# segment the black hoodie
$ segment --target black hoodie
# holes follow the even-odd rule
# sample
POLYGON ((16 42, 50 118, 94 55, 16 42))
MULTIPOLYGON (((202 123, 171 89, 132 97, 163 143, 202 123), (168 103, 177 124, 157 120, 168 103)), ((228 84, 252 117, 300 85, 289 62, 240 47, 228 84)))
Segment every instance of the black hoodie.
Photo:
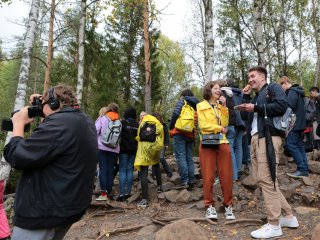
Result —
POLYGON ((300 86, 298 84, 294 84, 286 91, 287 99, 289 107, 291 108, 296 115, 296 121, 294 126, 292 130, 295 131, 301 131, 305 129, 306 128, 306 124, 305 115, 306 115, 304 103, 304 95, 305 97, 304 89, 300 86))
POLYGON ((139 125, 137 121, 136 120, 136 112, 135 108, 130 107, 125 111, 124 115, 124 119, 121 121, 122 125, 121 135, 120 150, 120 155, 121 153, 130 154, 136 154, 137 148, 137 142, 135 139, 139 125))

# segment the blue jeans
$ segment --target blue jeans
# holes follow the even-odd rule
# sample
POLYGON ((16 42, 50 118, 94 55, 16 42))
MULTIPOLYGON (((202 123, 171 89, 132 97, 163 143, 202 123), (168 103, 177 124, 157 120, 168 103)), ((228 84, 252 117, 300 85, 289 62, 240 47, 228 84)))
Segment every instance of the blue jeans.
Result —
POLYGON ((237 166, 238 173, 242 170, 242 166, 243 152, 242 142, 244 131, 244 129, 236 129, 235 132, 234 146, 234 150, 237 166))
POLYGON ((233 174, 233 180, 237 180, 238 178, 238 170, 236 158, 234 150, 234 141, 236 134, 234 127, 235 126, 229 125, 228 127, 228 131, 226 136, 229 142, 230 150, 232 158, 233 174))
POLYGON ((290 132, 287 137, 286 142, 288 149, 290 152, 294 160, 297 165, 297 170, 301 172, 301 173, 308 174, 308 166, 307 157, 304 149, 302 136, 303 132, 301 131, 290 131, 290 132))
POLYGON ((133 174, 134 168, 135 154, 129 154, 121 153, 119 157, 119 188, 120 196, 129 195, 131 194, 131 190, 133 181, 133 174))
POLYGON ((194 168, 193 155, 192 146, 193 142, 192 139, 180 134, 177 134, 173 136, 173 145, 174 151, 178 166, 180 178, 182 184, 194 183, 194 168))
POLYGON ((114 168, 119 154, 117 153, 101 150, 99 148, 98 152, 99 168, 99 172, 100 186, 102 191, 106 191, 108 194, 112 194, 112 189, 114 181, 114 168))

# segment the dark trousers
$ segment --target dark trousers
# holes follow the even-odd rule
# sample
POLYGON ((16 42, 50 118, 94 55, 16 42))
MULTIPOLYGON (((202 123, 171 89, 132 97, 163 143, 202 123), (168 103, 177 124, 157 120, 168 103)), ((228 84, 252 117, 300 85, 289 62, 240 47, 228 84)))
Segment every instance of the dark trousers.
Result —
MULTIPOLYGON (((142 197, 144 199, 148 199, 148 170, 149 166, 140 166, 141 174, 141 179, 142 197)), ((160 167, 159 163, 152 166, 156 169, 155 170, 157 183, 158 186, 161 186, 161 174, 160 167)))

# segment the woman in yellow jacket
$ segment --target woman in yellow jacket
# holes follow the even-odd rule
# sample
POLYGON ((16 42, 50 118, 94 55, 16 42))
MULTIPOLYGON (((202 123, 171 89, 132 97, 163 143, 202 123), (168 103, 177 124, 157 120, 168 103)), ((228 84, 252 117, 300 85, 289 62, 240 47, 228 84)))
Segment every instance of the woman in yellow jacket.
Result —
POLYGON ((229 116, 228 109, 223 101, 222 106, 219 102, 221 95, 220 86, 217 81, 210 81, 204 86, 203 95, 204 100, 197 104, 198 125, 200 130, 200 144, 199 151, 202 177, 203 179, 203 190, 205 207, 207 208, 206 213, 206 217, 212 219, 217 219, 218 217, 215 208, 215 203, 212 190, 216 175, 216 171, 218 168, 218 172, 223 194, 225 209, 225 215, 227 220, 235 219, 232 210, 232 202, 233 198, 232 189, 232 161, 229 144, 226 135, 228 128, 229 116), (217 141, 218 145, 213 146, 202 144, 203 136, 206 134, 219 134, 215 135, 220 139, 217 141))

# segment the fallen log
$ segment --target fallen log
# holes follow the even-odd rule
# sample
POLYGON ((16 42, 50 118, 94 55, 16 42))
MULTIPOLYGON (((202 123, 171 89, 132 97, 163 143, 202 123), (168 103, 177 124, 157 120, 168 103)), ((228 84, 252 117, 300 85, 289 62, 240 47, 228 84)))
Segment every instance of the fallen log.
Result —
POLYGON ((140 224, 138 225, 129 227, 121 228, 117 228, 113 230, 109 231, 103 231, 103 233, 97 238, 96 239, 96 240, 100 240, 104 237, 108 237, 110 234, 114 234, 122 232, 130 231, 138 229, 147 226, 144 224, 140 224))
POLYGON ((239 219, 235 220, 229 221, 223 224, 228 225, 240 223, 246 223, 257 224, 261 224, 265 223, 261 220, 257 219, 239 219))

